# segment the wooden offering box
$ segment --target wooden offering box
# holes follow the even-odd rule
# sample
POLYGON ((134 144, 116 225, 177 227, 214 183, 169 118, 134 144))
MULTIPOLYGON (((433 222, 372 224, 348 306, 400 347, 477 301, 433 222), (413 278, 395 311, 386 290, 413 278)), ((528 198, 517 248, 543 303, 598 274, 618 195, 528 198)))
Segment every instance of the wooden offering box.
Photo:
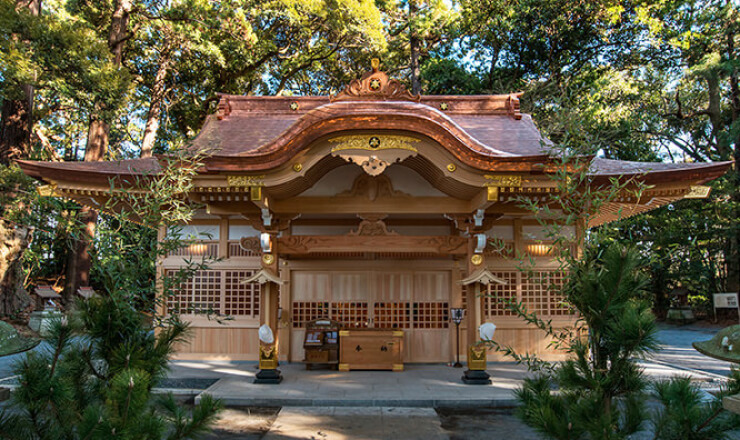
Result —
POLYGON ((306 329, 304 341, 305 359, 306 369, 311 369, 317 366, 334 366, 339 363, 338 356, 339 342, 338 338, 340 326, 338 322, 324 318, 311 321, 306 324, 306 329))
POLYGON ((403 331, 387 329, 354 329, 340 331, 340 362, 339 371, 360 370, 382 370, 403 371, 403 361, 402 356, 404 335, 403 331))

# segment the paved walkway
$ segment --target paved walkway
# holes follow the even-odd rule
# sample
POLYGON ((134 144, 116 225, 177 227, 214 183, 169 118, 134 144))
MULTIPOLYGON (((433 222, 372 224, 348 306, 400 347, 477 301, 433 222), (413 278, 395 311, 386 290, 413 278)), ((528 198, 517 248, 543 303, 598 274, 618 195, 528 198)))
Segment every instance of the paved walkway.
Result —
MULTIPOLYGON (((511 363, 492 363, 489 372, 493 380, 493 385, 466 385, 460 380, 464 370, 441 364, 406 364, 404 372, 380 371, 358 371, 342 372, 330 370, 306 370, 303 364, 298 363, 284 364, 280 366, 284 379, 282 383, 277 385, 253 384, 253 378, 256 371, 254 363, 226 364, 213 363, 213 371, 226 375, 204 392, 224 401, 225 405, 246 406, 335 406, 380 407, 486 407, 513 406, 513 393, 527 373, 525 368, 511 363)), ((175 361, 173 374, 191 374, 188 370, 194 367, 193 363, 175 361)), ((203 377, 207 374, 202 368, 196 372, 203 377)))
POLYGON ((262 440, 295 439, 362 439, 395 440, 400 439, 417 440, 440 440, 449 438, 448 433, 442 429, 441 422, 435 411, 430 408, 363 408, 341 407, 313 407, 311 408, 283 408, 268 433, 264 436, 262 440))

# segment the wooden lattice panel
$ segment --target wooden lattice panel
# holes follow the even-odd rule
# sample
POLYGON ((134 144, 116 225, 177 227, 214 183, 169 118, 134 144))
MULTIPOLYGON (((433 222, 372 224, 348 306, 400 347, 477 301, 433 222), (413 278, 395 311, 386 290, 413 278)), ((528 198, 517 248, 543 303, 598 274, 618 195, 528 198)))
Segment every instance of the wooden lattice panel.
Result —
POLYGON ((551 289, 549 298, 550 300, 550 314, 560 316, 573 314, 573 310, 565 304, 563 296, 559 293, 565 282, 565 274, 560 271, 554 271, 549 273, 550 281, 550 287, 551 289))
POLYGON ((221 287, 221 271, 196 271, 192 279, 192 300, 191 305, 195 312, 220 311, 221 287))
POLYGON ((522 300, 529 312, 533 312, 543 316, 550 315, 570 315, 571 311, 562 304, 562 296, 557 293, 558 288, 562 285, 564 278, 562 272, 556 271, 534 271, 536 272, 522 274, 521 290, 522 300))
POLYGON ((449 327, 449 303, 445 302, 415 302, 413 305, 413 327, 419 329, 441 329, 449 327))
POLYGON ((353 328, 364 328, 368 327, 368 302, 333 302, 331 305, 331 318, 341 323, 344 327, 353 328))
POLYGON ((324 317, 329 317, 329 302, 309 302, 299 301, 292 303, 292 322, 294 328, 303 328, 307 322, 324 317))
POLYGON ((521 273, 521 299, 528 311, 541 315, 549 315, 549 292, 548 287, 547 272, 521 273))
POLYGON ((241 284, 242 280, 252 275, 254 271, 225 271, 224 281, 225 285, 224 308, 223 313, 234 316, 248 316, 259 317, 259 307, 260 287, 258 283, 241 284))
MULTIPOLYGON (((180 283, 176 286, 172 286, 172 290, 165 299, 166 307, 168 313, 178 312, 179 313, 187 313, 192 293, 192 285, 189 279, 180 283)), ((164 273, 166 277, 173 277, 177 276, 178 270, 168 270, 164 273)))
POLYGON ((491 272, 497 277, 507 282, 506 286, 497 283, 493 283, 488 286, 487 293, 484 299, 484 312, 486 317, 505 316, 515 316, 514 312, 507 308, 505 301, 518 301, 517 295, 518 271, 507 271, 503 272, 491 272))
POLYGON ((379 328, 411 328, 410 303, 406 302, 376 302, 373 307, 374 317, 374 327, 379 328))

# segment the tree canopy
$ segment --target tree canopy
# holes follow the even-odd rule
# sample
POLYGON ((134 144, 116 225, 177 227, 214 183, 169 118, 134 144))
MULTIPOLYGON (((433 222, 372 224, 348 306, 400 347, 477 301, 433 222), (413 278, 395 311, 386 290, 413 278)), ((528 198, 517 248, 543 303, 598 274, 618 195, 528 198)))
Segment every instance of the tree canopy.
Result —
MULTIPOLYGON (((540 129, 553 140, 579 152, 624 160, 711 161, 740 159, 739 6, 730 0, 633 1, 629 0, 457 0, 229 0, 218 2, 195 0, 52 0, 34 5, 21 0, 0 0, 0 99, 3 103, 0 157, 69 160, 137 157, 170 151, 197 134, 206 116, 215 111, 218 92, 253 95, 301 95, 333 93, 368 69, 370 58, 381 57, 383 70, 425 94, 478 94, 523 91, 522 109, 532 114, 540 129), (25 131, 11 125, 24 110, 30 121, 25 131), (27 146, 11 154, 10 149, 25 142, 27 146)), ((713 196, 708 202, 679 202, 641 217, 604 226, 605 231, 629 237, 656 261, 683 259, 653 274, 663 292, 688 280, 687 264, 694 279, 709 280, 695 290, 738 289, 740 237, 740 174, 736 170, 713 183, 713 196)))

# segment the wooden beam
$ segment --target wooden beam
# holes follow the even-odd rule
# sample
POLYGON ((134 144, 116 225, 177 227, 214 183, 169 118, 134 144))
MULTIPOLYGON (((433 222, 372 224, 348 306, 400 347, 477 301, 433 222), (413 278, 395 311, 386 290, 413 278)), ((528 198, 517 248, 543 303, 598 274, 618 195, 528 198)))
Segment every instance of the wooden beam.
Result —
POLYGON ((278 239, 278 247, 280 255, 308 255, 312 253, 373 252, 426 253, 453 255, 465 255, 467 251, 467 238, 458 236, 410 236, 392 235, 370 236, 283 236, 278 239))

